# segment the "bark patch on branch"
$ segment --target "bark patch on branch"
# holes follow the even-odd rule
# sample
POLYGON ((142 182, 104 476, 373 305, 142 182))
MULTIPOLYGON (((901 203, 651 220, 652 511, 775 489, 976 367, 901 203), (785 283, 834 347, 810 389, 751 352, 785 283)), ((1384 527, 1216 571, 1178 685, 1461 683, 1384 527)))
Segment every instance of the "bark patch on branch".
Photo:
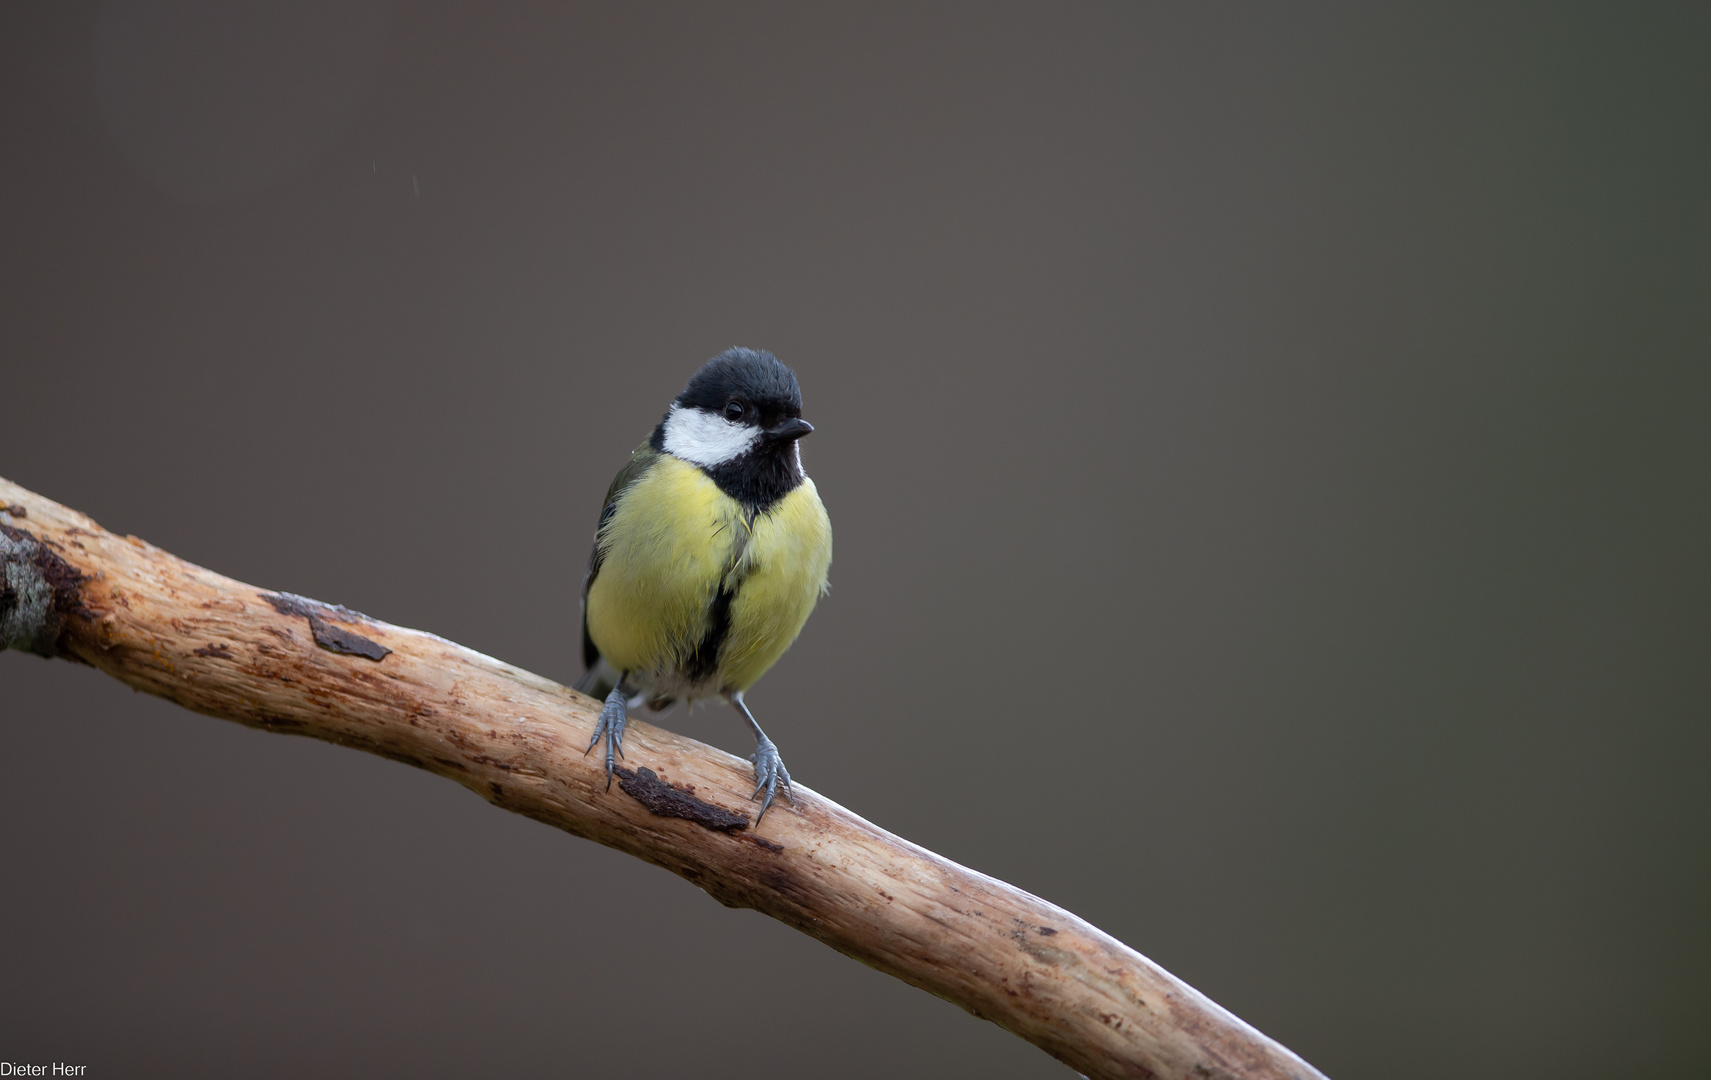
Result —
MULTIPOLYGON (((65 617, 71 614, 89 615, 81 603, 79 588, 86 577, 28 531, 0 523, 0 648, 12 648, 46 657, 55 657, 65 617)), ((23 518, 22 508, 9 505, 5 509, 10 516, 23 518)))
POLYGON ((710 830, 730 833, 747 828, 749 820, 746 815, 733 812, 695 797, 691 792, 662 780, 649 768, 643 766, 634 771, 621 767, 615 770, 620 778, 619 787, 656 816, 683 818, 710 830))
POLYGON ((310 615, 308 620, 314 639, 318 646, 336 653, 362 657, 379 662, 392 651, 368 638, 332 625, 316 615, 310 615))
POLYGON ((316 644, 326 650, 343 655, 357 656, 376 661, 382 660, 393 651, 366 637, 334 625, 330 620, 349 622, 370 622, 367 616, 338 605, 329 605, 293 594, 285 593, 261 593, 262 597, 282 615, 299 616, 307 619, 316 644))

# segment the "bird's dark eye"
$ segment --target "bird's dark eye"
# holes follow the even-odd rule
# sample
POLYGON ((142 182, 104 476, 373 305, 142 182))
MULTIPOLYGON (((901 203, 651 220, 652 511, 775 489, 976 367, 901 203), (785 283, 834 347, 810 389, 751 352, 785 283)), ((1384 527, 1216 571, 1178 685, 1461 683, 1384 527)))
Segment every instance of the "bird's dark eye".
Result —
POLYGON ((731 421, 736 421, 741 419, 744 413, 744 406, 739 402, 734 400, 725 405, 724 414, 727 419, 731 421))

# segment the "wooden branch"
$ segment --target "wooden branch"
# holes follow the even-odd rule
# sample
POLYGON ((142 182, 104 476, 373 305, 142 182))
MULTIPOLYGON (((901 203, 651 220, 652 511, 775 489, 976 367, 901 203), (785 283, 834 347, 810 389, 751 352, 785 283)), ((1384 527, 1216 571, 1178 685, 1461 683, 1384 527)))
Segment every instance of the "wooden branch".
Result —
POLYGON ((728 906, 755 908, 867 964, 1007 1028, 1089 1077, 1321 1079, 1322 1074, 1141 955, 1068 912, 896 837, 800 784, 754 829, 751 766, 737 757, 645 723, 632 722, 624 747, 632 770, 608 793, 599 755, 583 755, 599 705, 565 687, 429 634, 390 625, 339 607, 257 589, 190 564, 135 538, 111 535, 88 518, 0 478, 0 645, 86 662, 129 685, 200 712, 277 732, 313 736, 418 766, 462 784, 494 803, 679 873, 728 906))

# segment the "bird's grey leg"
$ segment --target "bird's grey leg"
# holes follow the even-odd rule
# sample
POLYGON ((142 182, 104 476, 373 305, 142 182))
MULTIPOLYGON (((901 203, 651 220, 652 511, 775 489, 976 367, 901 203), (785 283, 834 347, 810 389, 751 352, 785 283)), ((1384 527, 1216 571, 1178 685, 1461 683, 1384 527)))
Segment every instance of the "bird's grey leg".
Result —
POLYGON ((774 743, 768 738, 755 719, 744 701, 742 691, 736 691, 727 695, 728 700, 743 716, 751 727, 757 739, 757 750, 748 758, 755 766, 757 786, 751 798, 759 797, 764 790, 765 798, 756 820, 757 827, 772 802, 779 785, 782 781, 784 795, 791 799, 790 788, 791 780, 774 743))
POLYGON ((607 788, 609 792, 614 772, 615 756, 622 756, 622 741, 627 721, 627 696, 625 690, 626 672, 620 675, 617 683, 606 698, 592 738, 585 752, 585 757, 605 736, 607 740, 606 757, 607 788))

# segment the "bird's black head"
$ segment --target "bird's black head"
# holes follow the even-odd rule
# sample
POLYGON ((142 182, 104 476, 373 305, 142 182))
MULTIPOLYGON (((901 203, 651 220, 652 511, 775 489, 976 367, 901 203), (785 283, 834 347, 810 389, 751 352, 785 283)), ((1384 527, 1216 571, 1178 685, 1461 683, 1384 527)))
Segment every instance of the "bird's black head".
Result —
POLYGON ((774 427, 785 419, 801 417, 801 394, 793 372, 768 352, 744 348, 732 348, 703 364, 675 400, 676 406, 701 409, 737 423, 763 428, 774 427))
POLYGON ((803 476, 797 440, 814 428, 801 418, 801 394, 794 374, 769 352, 733 347, 703 365, 676 399, 652 437, 652 446, 698 466, 728 494, 761 513, 801 483, 803 476))

